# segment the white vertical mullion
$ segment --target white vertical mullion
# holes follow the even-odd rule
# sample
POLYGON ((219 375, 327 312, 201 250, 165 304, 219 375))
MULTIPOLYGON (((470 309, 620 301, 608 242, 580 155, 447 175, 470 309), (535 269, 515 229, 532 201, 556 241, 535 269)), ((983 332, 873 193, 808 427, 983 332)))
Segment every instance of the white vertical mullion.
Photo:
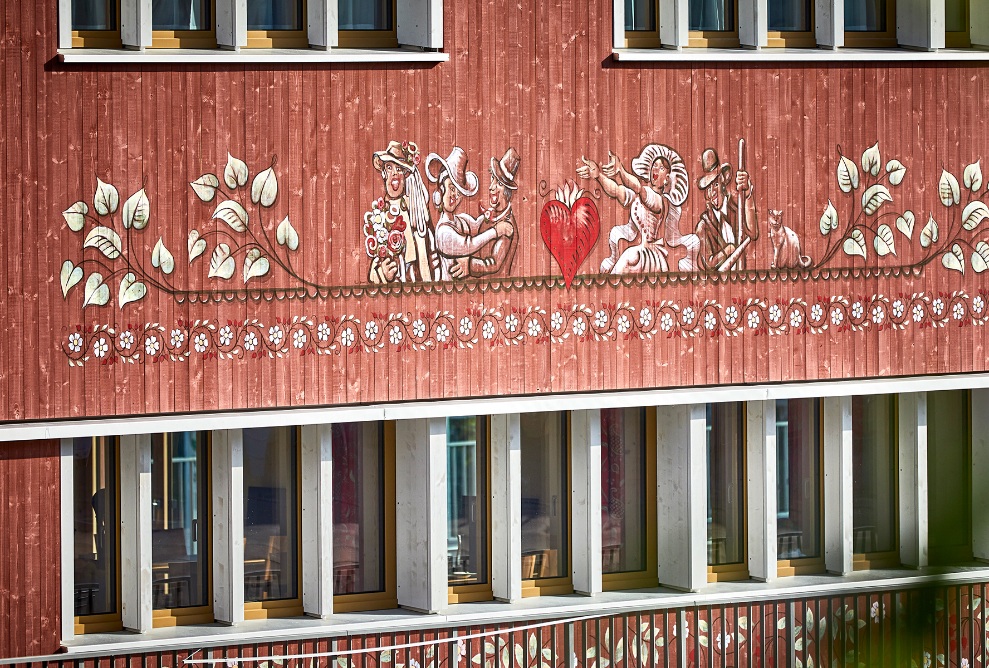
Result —
POLYGON ((944 47, 945 7, 944 0, 897 0, 896 11, 896 33, 898 45, 931 51, 944 47))
POLYGON ((624 0, 613 0, 613 49, 625 48, 625 15, 624 0))
POLYGON ((216 34, 218 47, 226 49, 239 50, 247 45, 247 0, 216 0, 216 34))
POLYGON ((120 491, 121 609, 123 628, 142 633, 152 630, 153 605, 152 594, 152 527, 151 506, 152 502, 151 485, 151 435, 125 435, 119 438, 120 466, 120 491))
POLYGON ((245 540, 244 533, 243 431, 238 429, 212 432, 211 474, 212 478, 212 579, 214 616, 217 622, 235 624, 244 621, 244 554, 245 540))
POLYGON ((575 411, 571 413, 571 449, 572 461, 571 490, 573 547, 572 570, 572 581, 575 592, 590 595, 602 592, 602 529, 601 448, 600 409, 575 411))
POLYGON ((973 47, 989 47, 989 0, 970 0, 969 22, 970 38, 973 47))
POLYGON ((61 618, 60 634, 62 642, 74 638, 74 618, 75 614, 74 591, 74 516, 73 495, 74 479, 73 474, 74 456, 74 444, 72 438, 65 438, 60 441, 60 514, 61 596, 60 600, 61 618))
POLYGON ((738 0, 739 14, 739 39, 742 46, 752 48, 761 48, 768 45, 768 0, 738 0))
POLYGON ((399 44, 406 46, 412 46, 429 49, 443 49, 443 0, 396 0, 396 31, 399 44))
POLYGON ((776 459, 776 400, 750 401, 746 405, 746 444, 748 552, 748 570, 751 578, 768 582, 774 580, 777 574, 776 459))
POLYGON ((902 564, 919 568, 927 567, 928 561, 928 491, 927 460, 927 393, 910 393, 898 395, 898 421, 899 531, 900 559, 902 564))
POLYGON ((853 571, 853 507, 852 428, 852 397, 828 397, 824 402, 824 501, 826 510, 825 517, 825 564, 828 572, 845 576, 853 571))
POLYGON ((152 45, 152 0, 120 0, 120 25, 121 39, 123 47, 144 50, 152 45))
POLYGON ((818 46, 831 49, 836 49, 844 46, 844 0, 815 0, 814 5, 815 34, 818 46))
POLYGON ((660 39, 663 46, 675 48, 679 50, 688 45, 689 33, 688 0, 659 0, 659 15, 660 39))
POLYGON ((304 614, 318 618, 327 618, 333 613, 333 555, 332 532, 332 424, 303 426, 301 431, 302 513, 301 529, 302 535, 302 593, 304 614))
POLYGON ((521 559, 521 475, 520 420, 519 414, 490 415, 491 449, 491 534, 492 557, 491 571, 493 595, 495 599, 514 603, 522 598, 521 559))
POLYGON ((72 48, 72 0, 58 0, 59 21, 58 26, 58 45, 60 49, 65 49, 72 48))
POLYGON ((311 47, 324 50, 338 45, 338 0, 308 0, 307 4, 308 38, 311 47))

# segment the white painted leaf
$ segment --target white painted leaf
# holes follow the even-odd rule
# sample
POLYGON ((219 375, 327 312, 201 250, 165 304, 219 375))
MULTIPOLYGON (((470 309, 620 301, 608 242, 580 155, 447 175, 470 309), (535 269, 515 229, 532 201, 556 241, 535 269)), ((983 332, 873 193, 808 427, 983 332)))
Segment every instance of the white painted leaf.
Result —
POLYGON ((471 658, 471 662, 475 664, 480 664, 481 662, 481 658, 480 654, 476 654, 471 658))
POLYGON ((977 273, 983 273, 989 266, 989 243, 980 240, 975 247, 975 252, 973 253, 971 262, 973 270, 977 273))
POLYGON ((187 246, 188 246, 189 258, 190 263, 205 252, 207 245, 205 239, 200 238, 199 232, 196 230, 192 230, 189 235, 187 246))
POLYGON ((528 655, 530 660, 536 657, 536 655, 539 649, 539 644, 537 638, 535 634, 530 634, 528 641, 528 655))
POLYGON ((708 647, 709 645, 708 637, 705 635, 699 635, 698 638, 700 645, 705 646, 703 647, 708 647))
POLYGON ((251 196, 252 202, 256 204, 260 203, 264 207, 271 207, 277 196, 277 180, 273 170, 270 166, 269 168, 257 174, 252 184, 251 196))
POLYGON ((89 210, 87 204, 82 201, 78 201, 63 212, 63 215, 69 228, 74 232, 78 232, 83 229, 85 222, 85 217, 89 210))
POLYGON ((699 632, 703 633, 707 633, 709 630, 709 626, 706 620, 702 619, 698 621, 698 626, 699 632))
POLYGON ((517 663, 520 667, 524 667, 526 665, 525 658, 525 651, 520 643, 515 643, 514 648, 514 653, 515 659, 517 663))
POLYGON ((138 281, 134 273, 128 272, 121 280, 119 292, 119 308, 123 308, 126 304, 138 301, 144 298, 147 292, 146 285, 142 282, 138 281))
POLYGON ((892 202, 892 198, 888 189, 883 184, 875 184, 867 189, 862 196, 862 202, 863 210, 867 216, 875 214, 884 202, 892 202))
POLYGON ((228 244, 220 243, 214 250, 211 259, 208 277, 227 279, 231 278, 236 269, 236 265, 233 258, 230 255, 230 250, 228 244))
POLYGON ((609 668, 607 667, 611 665, 611 660, 605 657, 599 657, 599 664, 600 668, 609 668))
POLYGON ((942 265, 947 269, 964 273, 964 257, 960 245, 956 243, 952 247, 951 249, 942 256, 942 265))
POLYGON ((811 608, 807 607, 806 611, 805 620, 806 630, 807 628, 808 632, 812 631, 814 627, 814 621, 815 619, 814 614, 811 608))
POLYGON ((786 619, 782 617, 777 620, 777 629, 781 630, 786 628, 786 619))
POLYGON ((585 658, 590 659, 595 657, 596 655, 596 647, 592 646, 587 649, 585 654, 585 658))
POLYGON ((814 661, 813 656, 807 656, 806 663, 806 668, 814 668, 815 664, 814 661))
POLYGON ((113 260, 119 258, 122 252, 122 244, 119 236, 112 228, 101 226, 93 228, 88 234, 83 246, 95 248, 105 255, 108 259, 113 260))
MULTIPOLYGON (((639 656, 639 643, 633 639, 629 644, 629 652, 632 657, 633 661, 637 661, 639 656)), ((642 647, 647 649, 648 647, 647 643, 642 643, 642 647)))
POLYGON ((963 182, 966 188, 973 192, 977 191, 982 186, 983 180, 983 176, 981 168, 981 160, 969 165, 965 169, 963 175, 963 182))
POLYGON ((625 651, 625 647, 624 638, 620 638, 617 644, 614 652, 613 659, 614 664, 618 664, 624 659, 625 651))
POLYGON ((832 230, 837 229, 839 223, 837 211, 830 200, 820 220, 820 232, 825 236, 829 234, 832 230))
POLYGON ((276 229, 276 240, 279 245, 287 246, 290 250, 294 251, 298 249, 299 243, 299 238, 298 234, 290 222, 287 215, 276 229))
POLYGON ((866 150, 862 156, 862 165, 863 171, 869 173, 874 177, 878 176, 882 165, 880 155, 879 146, 878 142, 866 150))
POLYGON ((67 297, 68 291, 75 285, 81 281, 84 272, 82 268, 73 264, 70 260, 66 260, 62 265, 60 273, 60 282, 63 293, 63 297, 67 297))
POLYGON ((944 205, 949 207, 960 203, 960 189, 956 177, 946 170, 943 169, 938 188, 939 197, 944 205))
POLYGON ((927 248, 938 241, 938 226, 932 215, 931 215, 928 222, 921 232, 920 241, 922 247, 927 248))
POLYGON ((268 273, 270 267, 268 259, 261 256, 259 249, 251 249, 247 254, 245 258, 244 269, 244 282, 246 283, 252 278, 263 276, 268 273))
POLYGON ((102 216, 109 215, 116 212, 119 204, 119 195, 115 187, 97 178, 97 188, 94 197, 94 207, 97 213, 102 216))
POLYGON ((985 219, 989 218, 989 207, 983 202, 979 200, 974 200, 967 205, 963 212, 962 217, 963 227, 970 231, 976 229, 985 219))
POLYGON ((385 663, 391 662, 392 658, 392 650, 384 650, 380 653, 379 660, 380 662, 385 663))
POLYGON ((891 185, 896 186, 900 184, 905 176, 906 168, 899 160, 893 159, 886 164, 886 170, 889 175, 889 181, 891 185))
POLYGON ((219 180, 213 173, 207 173, 190 183, 196 194, 202 202, 209 202, 213 200, 216 194, 216 191, 219 186, 219 180))
POLYGON ((543 648, 541 651, 541 655, 544 660, 548 661, 552 661, 553 657, 552 650, 549 648, 543 648))
POLYGON ((85 287, 83 307, 96 306, 104 306, 110 301, 110 294, 108 286, 104 283, 103 276, 99 272, 95 272, 88 277, 85 287))
POLYGON ((491 655, 495 654, 496 650, 495 646, 493 642, 487 642, 487 640, 484 644, 484 653, 487 655, 491 655))
POLYGON ((228 153, 228 160, 224 170, 224 181, 228 188, 234 189, 247 183, 249 173, 247 165, 242 160, 235 158, 228 153))
POLYGON ((737 619, 737 625, 740 629, 747 630, 748 628, 748 620, 746 616, 742 616, 737 619))
POLYGON ((132 226, 137 230, 143 229, 148 223, 150 207, 148 198, 143 188, 136 192, 125 201, 123 209, 123 222, 125 229, 132 226))
POLYGON ((896 255, 892 229, 886 224, 881 224, 877 230, 877 235, 874 241, 874 246, 876 251, 879 256, 884 256, 890 254, 896 255))
POLYGON ((846 254, 850 256, 858 255, 863 258, 867 258, 865 237, 859 229, 854 229, 849 236, 843 243, 843 249, 846 254))
POLYGON ((510 655, 507 643, 502 649, 501 656, 501 664, 502 668, 508 668, 510 665, 510 655))
POLYGON ((605 647, 610 646, 610 627, 606 627, 603 636, 604 643, 605 647))
POLYGON ((844 156, 841 156, 837 170, 837 178, 839 187, 843 192, 848 193, 857 188, 859 184, 859 176, 858 169, 854 162, 844 156))
POLYGON ((220 219, 229 225, 234 231, 241 232, 246 232, 248 221, 248 213, 240 203, 232 200, 225 200, 218 205, 212 217, 214 219, 220 219))
POLYGON ((915 224, 915 216, 912 211, 908 210, 901 215, 897 217, 896 224, 896 228, 909 239, 911 239, 915 224))
POLYGON ((797 638, 794 644, 794 648, 799 651, 803 649, 803 638, 801 637, 802 638, 797 638))
POLYGON ((166 274, 171 274, 174 269, 174 259, 172 255, 164 245, 162 238, 159 239, 152 252, 152 267, 159 268, 166 274))

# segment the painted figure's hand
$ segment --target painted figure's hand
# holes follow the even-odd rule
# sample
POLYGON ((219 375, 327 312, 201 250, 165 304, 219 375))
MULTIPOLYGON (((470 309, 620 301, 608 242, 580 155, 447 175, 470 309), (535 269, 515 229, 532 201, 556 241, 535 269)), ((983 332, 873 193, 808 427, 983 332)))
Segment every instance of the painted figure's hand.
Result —
POLYGON ((461 257, 456 259, 450 269, 450 273, 453 278, 464 279, 469 277, 469 271, 470 257, 461 257))
POLYGON ((581 159, 583 165, 578 167, 576 171, 578 177, 585 179, 597 179, 600 175, 600 168, 593 160, 589 160, 582 156, 581 159))
POLYGON ((380 270, 386 281, 390 282, 395 280, 398 273, 398 266, 395 260, 389 257, 386 257, 381 259, 380 270))
POLYGON ((751 184, 748 173, 744 171, 739 171, 736 173, 735 182, 736 190, 741 193, 747 193, 751 188, 751 184))
POLYGON ((614 178, 618 173, 621 168, 621 163, 619 158, 614 153, 609 150, 609 162, 601 166, 601 173, 610 178, 614 178))
POLYGON ((502 220, 495 224, 495 228, 497 236, 502 237, 511 237, 514 233, 514 225, 506 220, 502 220))

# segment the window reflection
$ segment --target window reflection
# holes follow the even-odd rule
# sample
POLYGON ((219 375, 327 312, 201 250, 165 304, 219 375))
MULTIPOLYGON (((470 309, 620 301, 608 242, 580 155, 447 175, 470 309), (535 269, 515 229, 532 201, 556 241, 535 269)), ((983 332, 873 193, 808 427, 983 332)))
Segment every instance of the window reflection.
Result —
POLYGON ((76 31, 117 31, 117 18, 116 14, 117 4, 116 0, 72 0, 72 29, 76 31))
POLYGON ((646 509, 645 410, 637 408, 601 410, 602 494, 602 567, 604 573, 634 572, 646 570, 646 509))
POLYGON ((845 24, 845 30, 851 32, 885 32, 887 28, 887 0, 844 0, 845 24))
POLYGON ((520 415, 522 488, 522 504, 521 508, 522 576, 523 580, 569 576, 568 548, 569 544, 569 530, 568 504, 569 492, 567 472, 569 466, 564 413, 532 413, 520 415))
POLYGON ((707 404, 708 494, 708 564, 712 566, 744 563, 745 557, 744 502, 745 479, 743 423, 744 417, 744 404, 738 403, 707 404))
POLYGON ((393 22, 393 0, 338 0, 339 20, 338 29, 343 30, 366 30, 383 31, 392 30, 393 22))
POLYGON ((152 515, 153 609, 169 609, 209 605, 208 590, 208 547, 209 509, 207 436, 199 431, 152 435, 152 515))
POLYGON ((298 598, 298 505, 297 430, 293 427, 273 428, 245 429, 243 434, 244 538, 245 601, 256 601, 298 598))
POLYGON ((303 0, 247 0, 247 14, 248 30, 266 31, 273 30, 296 31, 303 30, 303 0))
POLYGON ((625 31, 656 31, 656 4, 655 0, 625 0, 625 31))
POLYGON ((777 400, 776 405, 777 472, 777 556, 781 560, 821 557, 820 463, 821 451, 819 401, 815 399, 797 399, 793 400, 777 400))
POLYGON ((74 555, 74 613, 78 616, 117 613, 118 504, 116 495, 117 485, 117 448, 115 440, 98 438, 75 438, 73 444, 73 505, 74 555))
POLYGON ((889 552, 896 549, 896 460, 894 432, 894 410, 893 397, 889 395, 852 397, 853 472, 853 547, 855 553, 889 552))
POLYGON ((769 0, 768 13, 768 30, 782 32, 809 32, 812 28, 811 18, 813 9, 810 0, 769 0))
POLYGON ((688 13, 689 29, 693 31, 723 31, 730 32, 735 30, 734 0, 689 0, 688 13))
POLYGON ((447 418, 447 442, 448 576, 450 585, 478 584, 487 582, 487 461, 486 426, 484 418, 470 417, 447 418))
POLYGON ((969 28, 968 23, 968 0, 945 0, 945 28, 946 32, 968 32, 969 28))
POLYGON ((154 30, 186 31, 205 30, 210 29, 211 17, 210 13, 212 1, 208 0, 153 0, 152 7, 152 25, 154 30))

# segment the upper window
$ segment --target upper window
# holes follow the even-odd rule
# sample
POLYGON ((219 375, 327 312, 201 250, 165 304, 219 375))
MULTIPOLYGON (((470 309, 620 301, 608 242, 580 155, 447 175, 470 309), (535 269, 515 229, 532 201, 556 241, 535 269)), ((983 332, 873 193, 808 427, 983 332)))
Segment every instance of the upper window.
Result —
POLYGON ((117 48, 121 47, 119 15, 119 0, 72 0, 71 10, 72 40, 72 47, 94 47, 117 48))
POLYGON ((738 18, 738 0, 688 0, 689 47, 739 47, 738 18))
POLYGON ((768 47, 815 47, 817 43, 814 33, 814 24, 813 17, 814 9, 812 0, 769 0, 768 11, 768 47))
POLYGON ((970 33, 971 17, 971 9, 970 0, 945 0, 945 47, 966 48, 971 47, 970 33))
POLYGON ((856 397, 852 399, 853 503, 853 545, 856 569, 891 566, 899 564, 897 513, 898 504, 897 485, 898 470, 895 407, 895 398, 891 395, 856 397))
POLYGON ((844 0, 845 38, 845 45, 849 47, 895 47, 897 43, 896 36, 896 17, 895 0, 844 0))
POLYGON ((339 46, 344 47, 398 47, 398 42, 395 28, 396 0, 338 0, 338 14, 339 46))
POLYGON ((746 546, 745 503, 745 445, 744 432, 745 408, 743 403, 707 404, 707 505, 708 509, 707 518, 709 581, 748 579, 746 546))
POLYGON ((658 0, 624 0, 625 31, 626 47, 652 47, 660 45, 658 14, 658 0))
POLYGON ((248 38, 247 47, 252 48, 307 47, 309 43, 306 28, 306 0, 247 0, 247 18, 248 38))
POLYGON ((448 521, 447 540, 449 603, 458 603, 491 599, 492 595, 488 571, 489 557, 489 515, 487 421, 482 416, 447 418, 447 511, 448 521))
POLYGON ((215 0, 152 0, 152 46, 158 48, 174 48, 187 47, 210 48, 216 47, 214 16, 215 0))
POLYGON ((821 572, 824 568, 822 545, 822 441, 820 411, 820 401, 816 399, 794 399, 776 401, 777 487, 777 543, 778 575, 783 576, 821 572))

